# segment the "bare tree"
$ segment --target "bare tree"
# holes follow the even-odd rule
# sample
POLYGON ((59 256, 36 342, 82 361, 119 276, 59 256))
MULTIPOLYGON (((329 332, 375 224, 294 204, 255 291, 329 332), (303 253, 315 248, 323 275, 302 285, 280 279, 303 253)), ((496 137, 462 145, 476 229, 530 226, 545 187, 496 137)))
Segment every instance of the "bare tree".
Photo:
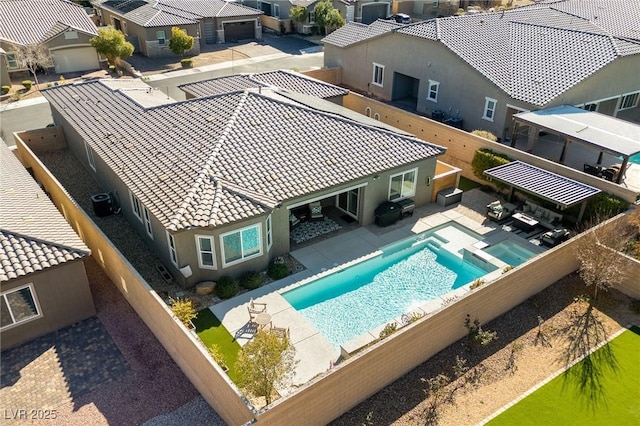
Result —
POLYGON ((586 231, 582 237, 576 251, 577 258, 580 262, 579 275, 587 287, 593 287, 593 295, 595 301, 599 291, 606 291, 611 287, 622 282, 625 273, 623 256, 619 253, 628 239, 628 227, 622 226, 617 222, 606 221, 586 231))
POLYGON ((39 90, 38 83, 37 72, 40 68, 46 70, 54 65, 52 57, 48 49, 44 45, 36 44, 29 44, 31 45, 20 46, 18 50, 21 58, 26 67, 33 76, 36 86, 36 90, 39 90))

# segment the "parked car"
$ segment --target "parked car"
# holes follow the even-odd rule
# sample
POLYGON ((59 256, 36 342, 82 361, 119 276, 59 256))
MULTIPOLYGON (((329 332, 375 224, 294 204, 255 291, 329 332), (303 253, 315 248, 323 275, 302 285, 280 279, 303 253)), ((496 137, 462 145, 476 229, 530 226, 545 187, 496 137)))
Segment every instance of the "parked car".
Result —
POLYGON ((412 23, 411 17, 408 15, 403 13, 399 13, 390 16, 385 19, 390 20, 395 20, 397 23, 408 24, 412 23))

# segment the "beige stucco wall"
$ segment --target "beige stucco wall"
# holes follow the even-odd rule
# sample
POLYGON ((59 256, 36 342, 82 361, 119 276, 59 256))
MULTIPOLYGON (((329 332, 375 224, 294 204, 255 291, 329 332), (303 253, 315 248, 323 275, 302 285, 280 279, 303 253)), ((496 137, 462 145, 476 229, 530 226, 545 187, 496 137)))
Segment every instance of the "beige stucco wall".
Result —
POLYGON ((0 334, 0 349, 5 350, 90 317, 96 313, 83 261, 78 259, 20 277, 2 283, 0 289, 2 293, 24 286, 31 283, 40 309, 41 317, 3 330, 0 334))

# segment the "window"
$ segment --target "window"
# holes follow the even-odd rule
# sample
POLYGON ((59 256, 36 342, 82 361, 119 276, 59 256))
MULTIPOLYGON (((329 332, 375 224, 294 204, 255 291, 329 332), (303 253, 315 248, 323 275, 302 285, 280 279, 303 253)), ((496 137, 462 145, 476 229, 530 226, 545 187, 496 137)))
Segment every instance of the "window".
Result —
POLYGON ((89 165, 95 172, 96 170, 95 161, 92 148, 88 145, 86 141, 84 143, 89 165))
POLYGON ((6 56, 7 63, 8 69, 17 69, 20 67, 19 66, 16 53, 7 53, 6 56))
POLYGON ((597 111, 598 104, 596 103, 590 103, 582 106, 582 109, 589 111, 593 111, 591 112, 597 111))
POLYGON ((205 269, 216 269, 214 250, 213 237, 209 236, 199 235, 195 235, 198 254, 199 267, 205 269))
POLYGON ((272 245, 272 224, 271 215, 269 215, 266 220, 266 232, 267 250, 271 250, 270 249, 272 245))
POLYGON ((125 36, 129 35, 128 34, 127 24, 126 22, 122 22, 122 31, 125 36))
POLYGON ((158 41, 159 45, 165 45, 166 43, 165 31, 157 31, 156 33, 156 37, 158 41))
POLYGON ((150 214, 147 208, 143 206, 144 220, 145 227, 148 235, 153 239, 153 232, 150 219, 150 214))
POLYGON ((177 267, 178 263, 176 247, 175 243, 174 236, 167 231, 167 238, 169 250, 170 258, 173 264, 177 267))
POLYGON ((280 16, 279 10, 279 6, 278 4, 274 4, 273 7, 273 16, 279 18, 280 16))
POLYGON ((226 267, 244 261, 248 259, 262 254, 261 239, 261 226, 258 224, 252 226, 228 233, 220 235, 221 240, 223 264, 226 267))
POLYGON ((0 299, 0 328, 4 329, 42 316, 40 310, 33 288, 32 283, 28 285, 3 293, 0 299))
POLYGON ((434 102, 437 102, 439 85, 440 83, 436 81, 429 80, 429 85, 427 97, 427 100, 434 102))
POLYGON ((439 6, 439 0, 433 0, 433 8, 438 8, 439 6))
POLYGON ((630 94, 622 96, 622 97, 619 110, 623 110, 632 108, 636 107, 638 103, 639 93, 632 93, 634 94, 630 94))
POLYGON ((130 198, 133 212, 138 219, 142 222, 143 221, 142 216, 142 212, 141 203, 139 199, 129 191, 130 198))
POLYGON ((494 99, 486 97, 485 100, 484 114, 482 118, 489 121, 494 121, 494 117, 497 101, 494 99))
POLYGON ((384 66, 376 63, 373 63, 373 71, 372 84, 382 87, 383 87, 384 73, 384 66))
POLYGON ((416 184, 417 180, 417 168, 411 170, 391 176, 390 181, 389 200, 396 200, 410 197, 415 195, 416 184))

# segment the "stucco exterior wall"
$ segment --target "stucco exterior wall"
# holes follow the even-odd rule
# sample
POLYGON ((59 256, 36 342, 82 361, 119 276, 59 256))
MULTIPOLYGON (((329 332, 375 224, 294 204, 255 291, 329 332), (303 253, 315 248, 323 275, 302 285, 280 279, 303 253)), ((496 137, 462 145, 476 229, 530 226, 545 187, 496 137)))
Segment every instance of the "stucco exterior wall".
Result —
POLYGON ((5 350, 95 315, 95 309, 83 261, 78 259, 18 278, 3 282, 0 288, 2 293, 31 284, 38 304, 41 316, 37 318, 2 330, 0 334, 0 349, 5 350))

